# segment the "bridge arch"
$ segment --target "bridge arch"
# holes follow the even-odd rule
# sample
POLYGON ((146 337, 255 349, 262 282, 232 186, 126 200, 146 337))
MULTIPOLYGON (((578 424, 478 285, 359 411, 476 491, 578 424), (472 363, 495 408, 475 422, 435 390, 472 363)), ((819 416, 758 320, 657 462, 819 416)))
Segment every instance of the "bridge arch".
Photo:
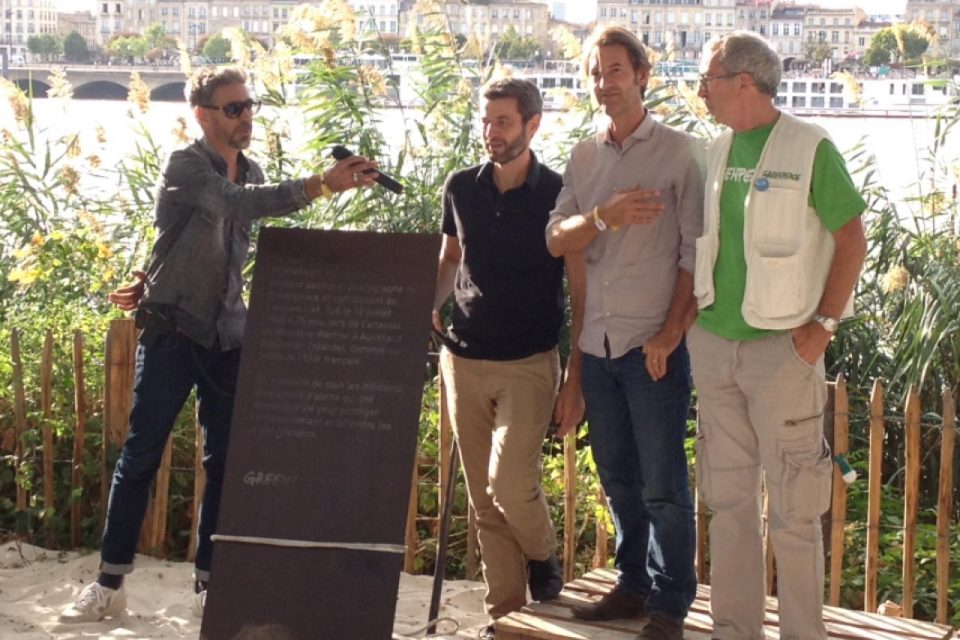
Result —
POLYGON ((28 95, 32 95, 38 98, 42 98, 47 96, 48 90, 52 87, 48 83, 38 80, 32 78, 28 79, 21 79, 23 78, 14 80, 14 81, 18 88, 28 95))
POLYGON ((181 81, 163 84, 153 89, 150 95, 151 100, 156 101, 183 102, 185 99, 185 82, 181 81))
POLYGON ((96 99, 123 100, 127 98, 129 92, 128 88, 115 82, 105 81, 93 81, 75 87, 73 95, 74 99, 96 99))

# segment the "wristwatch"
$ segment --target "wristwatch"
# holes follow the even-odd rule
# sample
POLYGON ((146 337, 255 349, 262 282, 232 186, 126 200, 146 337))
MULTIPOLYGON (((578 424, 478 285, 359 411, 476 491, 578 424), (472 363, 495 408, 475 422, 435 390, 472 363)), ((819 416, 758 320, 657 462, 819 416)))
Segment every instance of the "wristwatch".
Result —
POLYGON ((602 232, 606 230, 608 226, 602 219, 599 215, 599 206, 593 208, 592 215, 594 224, 598 230, 602 232))
POLYGON ((821 325, 825 331, 831 334, 837 333, 838 325, 838 319, 830 317, 818 314, 812 318, 821 325))

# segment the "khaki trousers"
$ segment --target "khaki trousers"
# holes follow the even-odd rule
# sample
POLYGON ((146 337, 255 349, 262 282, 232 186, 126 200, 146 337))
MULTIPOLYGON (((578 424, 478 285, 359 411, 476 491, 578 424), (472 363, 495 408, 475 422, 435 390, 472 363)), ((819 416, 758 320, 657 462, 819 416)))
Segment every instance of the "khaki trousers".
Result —
POLYGON ((824 640, 828 637, 822 621, 824 586, 824 560, 820 516, 829 508, 832 476, 832 457, 823 436, 823 411, 826 398, 823 359, 811 366, 797 355, 789 332, 751 341, 728 341, 694 325, 688 337, 693 376, 698 393, 699 421, 696 473, 700 490, 710 510, 711 606, 715 628, 713 636, 720 640, 759 640, 763 638, 765 567, 762 545, 761 512, 761 468, 765 471, 769 514, 768 525, 776 563, 781 640, 824 640))
POLYGON ((470 502, 475 510, 483 573, 487 588, 485 603, 487 612, 495 619, 526 605, 527 560, 546 560, 555 550, 555 536, 545 497, 541 489, 541 454, 545 435, 550 422, 559 376, 559 361, 556 349, 518 360, 498 361, 459 357, 444 349, 439 359, 446 388, 447 407, 458 440, 470 502))

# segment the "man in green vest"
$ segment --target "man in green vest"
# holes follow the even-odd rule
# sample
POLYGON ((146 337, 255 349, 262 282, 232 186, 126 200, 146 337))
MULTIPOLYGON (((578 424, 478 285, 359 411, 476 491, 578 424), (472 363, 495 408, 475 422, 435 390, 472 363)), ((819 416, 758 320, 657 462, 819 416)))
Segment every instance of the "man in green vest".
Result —
POLYGON ((825 399, 824 352, 841 318, 852 311, 852 295, 867 249, 860 217, 866 205, 851 179, 842 158, 824 130, 779 111, 773 103, 780 81, 781 63, 775 51, 757 34, 736 31, 710 43, 703 62, 699 93, 718 122, 729 126, 708 149, 703 235, 697 242, 694 288, 699 315, 688 335, 694 381, 698 392, 700 425, 696 474, 702 493, 713 514, 710 526, 713 637, 719 640, 752 640, 763 637, 765 568, 762 544, 760 504, 761 476, 765 472, 769 511, 768 526, 776 560, 780 609, 780 637, 795 640, 827 639, 822 619, 824 564, 820 516, 830 505, 832 455, 822 433, 825 399))

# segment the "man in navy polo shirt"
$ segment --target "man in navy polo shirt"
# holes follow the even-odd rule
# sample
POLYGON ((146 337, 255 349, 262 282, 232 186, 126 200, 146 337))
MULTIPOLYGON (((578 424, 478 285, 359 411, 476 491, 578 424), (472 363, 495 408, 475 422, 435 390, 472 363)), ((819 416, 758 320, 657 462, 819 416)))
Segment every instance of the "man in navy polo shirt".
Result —
MULTIPOLYGON (((563 182, 560 175, 539 163, 528 146, 541 121, 542 99, 536 86, 528 81, 503 78, 484 88, 483 137, 489 161, 449 175, 443 197, 443 235, 433 316, 434 327, 445 339, 440 359, 452 424, 458 438, 470 501, 475 510, 484 577, 487 585, 486 610, 495 619, 525 606, 528 583, 533 600, 555 599, 562 587, 561 566, 555 554, 555 534, 540 484, 542 444, 556 404, 556 419, 569 427, 583 417, 578 394, 557 393, 560 371, 557 344, 564 319, 563 260, 549 255, 544 240, 545 226, 563 182), (445 333, 438 311, 452 292, 455 297, 451 325, 445 333)), ((583 266, 568 263, 571 278, 576 282, 583 266)), ((481 632, 480 638, 493 637, 492 626, 481 632)))

